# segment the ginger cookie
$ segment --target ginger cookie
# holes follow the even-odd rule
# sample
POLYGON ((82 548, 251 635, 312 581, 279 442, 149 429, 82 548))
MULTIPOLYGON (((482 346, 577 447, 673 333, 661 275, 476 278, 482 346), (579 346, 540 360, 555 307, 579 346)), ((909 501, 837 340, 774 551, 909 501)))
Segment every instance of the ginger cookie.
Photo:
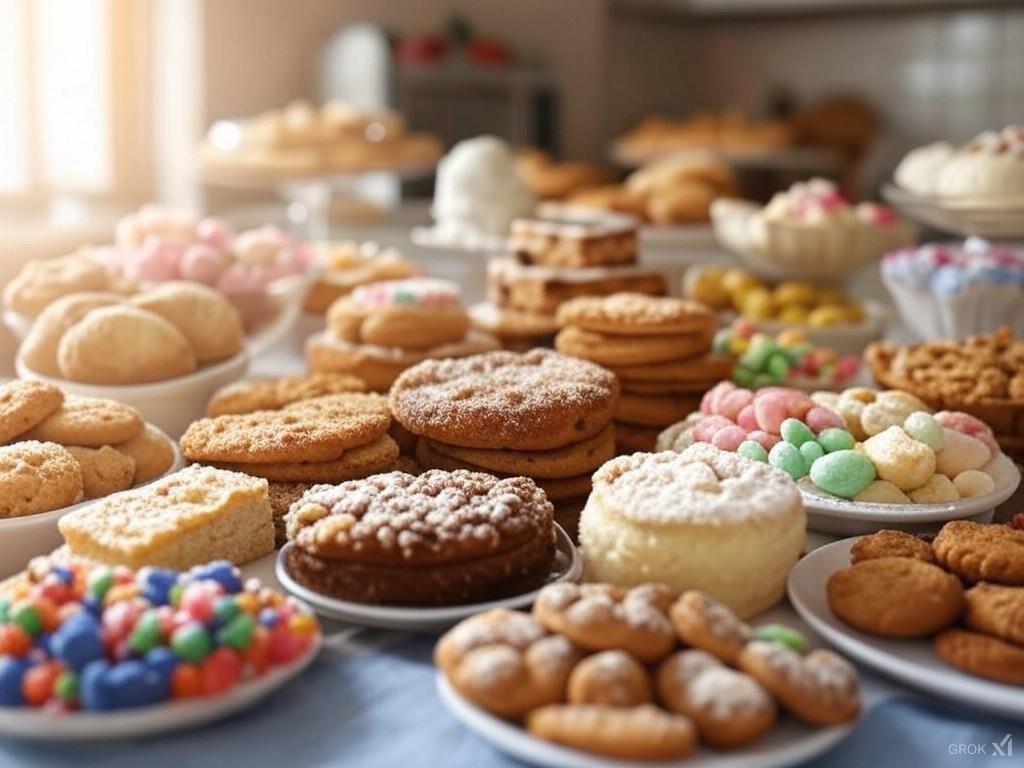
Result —
POLYGON ((662 427, 648 427, 620 422, 615 422, 615 439, 618 453, 646 452, 648 453, 656 451, 657 438, 661 431, 662 427))
POLYGON ((313 373, 308 375, 256 381, 245 381, 229 384, 216 391, 206 406, 206 415, 210 417, 227 414, 242 414, 262 410, 275 410, 295 402, 325 395, 349 392, 363 392, 366 388, 365 382, 354 376, 336 373, 313 373))
POLYGON ((256 463, 238 462, 212 462, 218 468, 241 472, 277 483, 336 483, 360 478, 389 470, 399 456, 398 445, 386 434, 368 443, 345 450, 337 459, 323 461, 256 463))
POLYGON ((576 298, 562 304, 558 309, 557 319, 560 326, 573 326, 583 330, 602 334, 635 336, 682 335, 694 333, 713 333, 716 325, 714 313, 703 304, 674 297, 658 297, 637 293, 617 293, 606 297, 588 296, 576 298))
POLYGON ((1010 587, 986 583, 980 583, 966 591, 966 606, 965 623, 970 629, 992 635, 1006 641, 1024 646, 1024 587, 1010 587))
POLYGON ((893 530, 881 530, 876 533, 859 538, 852 546, 850 552, 852 563, 883 557, 906 557, 915 558, 927 563, 935 563, 935 557, 931 546, 927 541, 906 532, 893 530))
POLYGON ((59 409, 64 401, 64 394, 59 388, 42 382, 23 380, 16 380, 0 385, 0 443, 5 443, 33 428, 59 409))
POLYGON ((401 374, 390 392, 390 403, 396 419, 412 432, 436 441, 472 448, 529 450, 553 450, 594 436, 610 422, 619 392, 614 375, 597 365, 537 348, 526 353, 494 352, 462 359, 425 361, 401 374))
POLYGON ((684 395, 642 396, 623 391, 619 398, 614 417, 616 421, 651 427, 664 427, 672 424, 699 410, 701 395, 684 395))
POLYGON ((18 350, 21 361, 31 370, 42 375, 58 378, 63 376, 57 361, 58 348, 64 333, 83 318, 89 311, 102 307, 123 303, 125 296, 108 292, 83 292, 64 296, 46 307, 33 324, 18 350))
POLYGON ((108 399, 68 394, 60 408, 24 435, 26 439, 87 447, 99 447, 127 442, 139 435, 143 430, 145 423, 138 411, 133 407, 108 399))
POLYGON ((134 485, 147 482, 167 472, 175 461, 175 452, 172 443, 163 433, 151 425, 146 424, 143 430, 133 438, 125 442, 114 445, 115 449, 132 459, 135 467, 132 483, 134 485))
POLYGON ((200 283, 181 281, 173 281, 164 283, 132 298, 132 304, 165 318, 183 333, 194 351, 196 360, 200 365, 227 359, 239 353, 244 345, 244 330, 241 315, 234 305, 219 291, 200 283))
POLYGON ((78 463, 68 450, 58 444, 28 440, 0 448, 0 519, 32 515, 63 508, 79 501, 82 496, 82 473, 78 463))
POLYGON ((622 382, 627 382, 631 385, 638 383, 692 385, 709 381, 714 382, 729 378, 734 364, 731 356, 710 354, 700 357, 649 364, 608 366, 622 382))
POLYGON ((989 635, 958 629, 949 629, 936 636, 934 643, 934 648, 937 655, 949 664, 969 673, 1011 685, 1024 685, 1024 648, 989 635))
POLYGON ((963 613, 965 602, 963 588, 956 577, 936 566, 914 558, 902 557, 883 557, 860 561, 850 568, 832 574, 827 583, 828 602, 833 612, 846 623, 867 633, 898 638, 915 638, 932 634, 951 625, 963 613))
POLYGON ((1024 532, 1005 525, 988 525, 967 521, 952 521, 943 526, 932 545, 937 560, 941 565, 970 582, 986 581, 1013 586, 1024 586, 1024 532))
POLYGON ((135 473, 135 462, 131 457, 109 446, 98 448, 88 448, 75 446, 66 448, 79 464, 82 474, 83 494, 86 499, 96 499, 127 489, 132 486, 135 473))
POLYGON ((712 343, 712 331, 697 331, 687 334, 621 336, 585 330, 571 325, 560 331, 555 340, 555 349, 565 354, 583 358, 603 365, 626 366, 659 363, 700 355, 708 351, 712 343))

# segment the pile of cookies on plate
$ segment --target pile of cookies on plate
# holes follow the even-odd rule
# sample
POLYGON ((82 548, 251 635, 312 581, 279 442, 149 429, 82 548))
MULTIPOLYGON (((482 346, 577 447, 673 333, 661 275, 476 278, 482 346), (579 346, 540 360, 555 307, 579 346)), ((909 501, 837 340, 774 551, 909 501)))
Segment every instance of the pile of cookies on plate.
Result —
POLYGON ((855 721, 861 708, 857 670, 844 659, 828 650, 809 650, 803 637, 792 629, 774 624, 754 630, 723 605, 695 590, 678 594, 661 583, 647 583, 628 588, 602 583, 568 584, 549 585, 539 593, 530 615, 498 608, 466 619, 443 636, 435 647, 435 661, 450 686, 472 704, 494 715, 523 724, 533 736, 579 750, 622 759, 669 760, 688 756, 700 744, 727 751, 755 743, 774 727, 780 710, 812 726, 832 726, 855 721))
POLYGON ((1024 535, 1024 531, 1003 524, 984 525, 969 521, 948 522, 932 540, 897 531, 884 530, 856 541, 851 550, 851 567, 832 574, 827 585, 828 602, 833 612, 848 625, 867 633, 888 638, 908 640, 933 637, 934 652, 947 663, 968 673, 1011 685, 1024 685, 1024 535))

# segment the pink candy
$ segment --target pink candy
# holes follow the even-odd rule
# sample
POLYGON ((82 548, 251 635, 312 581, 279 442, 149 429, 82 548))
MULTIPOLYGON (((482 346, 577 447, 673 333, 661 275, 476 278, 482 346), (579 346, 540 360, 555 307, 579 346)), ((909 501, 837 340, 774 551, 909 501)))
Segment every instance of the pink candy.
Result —
POLYGON ((743 441, 747 439, 747 434, 745 430, 736 425, 729 425, 717 430, 713 435, 710 443, 721 450, 734 452, 743 441))
POLYGON ((750 431, 758 429, 753 403, 742 408, 736 419, 737 424, 748 431, 750 431))
POLYGON ((201 242, 217 250, 228 250, 234 237, 234 233, 230 225, 221 219, 211 217, 202 220, 197 224, 196 235, 201 242))
POLYGON ((125 261, 124 272, 126 278, 139 282, 161 282, 179 279, 179 263, 181 255, 181 247, 168 243, 163 243, 152 236, 147 239, 142 248, 125 261))
POLYGON ((758 427, 765 432, 776 434, 780 432, 782 422, 790 416, 788 399, 784 394, 777 392, 771 392, 767 394, 759 394, 754 403, 754 412, 758 427))
POLYGON ((956 411, 941 411, 934 414, 934 418, 940 426, 960 432, 976 439, 983 443, 992 451, 993 455, 998 454, 1000 450, 999 446, 990 427, 979 419, 967 413, 956 411))
POLYGON ((219 250, 208 244, 200 243, 189 247, 182 256, 180 267, 181 271, 181 276, 185 279, 212 285, 216 284, 230 265, 231 259, 230 254, 219 250))
POLYGON ((753 430, 747 435, 747 439, 757 442, 766 450, 770 450, 776 443, 780 442, 781 437, 759 430, 753 430))
POLYGON ((736 422, 741 411, 753 403, 754 395, 749 389, 733 389, 722 394, 716 401, 716 413, 736 422))
POLYGON ((730 426, 734 426, 731 421, 723 416, 717 415, 710 415, 700 421, 693 429, 693 439, 699 442, 711 442, 713 436, 719 430, 730 426))
POLYGON ((804 420, 809 429, 816 434, 828 428, 837 428, 846 429, 847 425, 844 418, 830 409, 819 406, 814 406, 807 412, 804 420))
POLYGON ((731 381, 723 380, 706 392, 702 398, 700 408, 702 412, 708 414, 717 413, 716 407, 718 399, 724 394, 738 388, 731 381))

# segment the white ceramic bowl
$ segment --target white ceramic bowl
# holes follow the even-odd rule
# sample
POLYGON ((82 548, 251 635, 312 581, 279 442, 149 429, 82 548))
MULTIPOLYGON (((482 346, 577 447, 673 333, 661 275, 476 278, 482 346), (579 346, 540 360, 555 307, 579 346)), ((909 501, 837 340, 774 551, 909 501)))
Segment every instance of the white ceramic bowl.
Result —
MULTIPOLYGON (((58 529, 58 521, 65 515, 94 501, 89 500, 70 506, 38 514, 0 520, 0 580, 23 570, 31 558, 51 552, 64 544, 58 529)), ((179 470, 185 465, 176 442, 172 441, 174 459, 171 466, 161 477, 179 470)))
POLYGON ((19 378, 43 381, 60 387, 65 393, 111 399, 135 407, 149 423, 160 428, 176 441, 191 422, 203 416, 208 400, 217 389, 244 376, 248 369, 250 354, 246 349, 231 358, 202 368, 193 373, 164 381, 134 385, 94 385, 47 377, 28 368, 20 358, 15 362, 19 378))

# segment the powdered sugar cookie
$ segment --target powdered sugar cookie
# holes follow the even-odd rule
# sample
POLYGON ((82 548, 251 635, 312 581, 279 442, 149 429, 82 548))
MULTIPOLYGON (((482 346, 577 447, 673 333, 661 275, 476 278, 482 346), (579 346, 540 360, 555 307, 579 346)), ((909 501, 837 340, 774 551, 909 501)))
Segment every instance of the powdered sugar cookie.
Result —
POLYGON ((744 646, 750 641, 752 634, 749 626, 738 618, 729 608, 698 591, 690 590, 683 593, 670 609, 671 620, 680 638, 688 645, 709 652, 725 663, 733 664, 744 646))
POLYGON ((619 650, 608 650, 589 656, 576 665, 569 679, 567 696, 570 704, 601 704, 618 707, 630 707, 649 702, 652 698, 651 684, 646 669, 629 654, 619 650))
POLYGON ((239 414, 262 410, 275 410, 295 402, 325 395, 349 392, 363 392, 366 388, 365 382, 354 376, 335 373, 313 373, 303 376, 293 376, 267 380, 235 382, 219 389, 211 398, 207 405, 206 415, 211 417, 231 413, 239 414))

